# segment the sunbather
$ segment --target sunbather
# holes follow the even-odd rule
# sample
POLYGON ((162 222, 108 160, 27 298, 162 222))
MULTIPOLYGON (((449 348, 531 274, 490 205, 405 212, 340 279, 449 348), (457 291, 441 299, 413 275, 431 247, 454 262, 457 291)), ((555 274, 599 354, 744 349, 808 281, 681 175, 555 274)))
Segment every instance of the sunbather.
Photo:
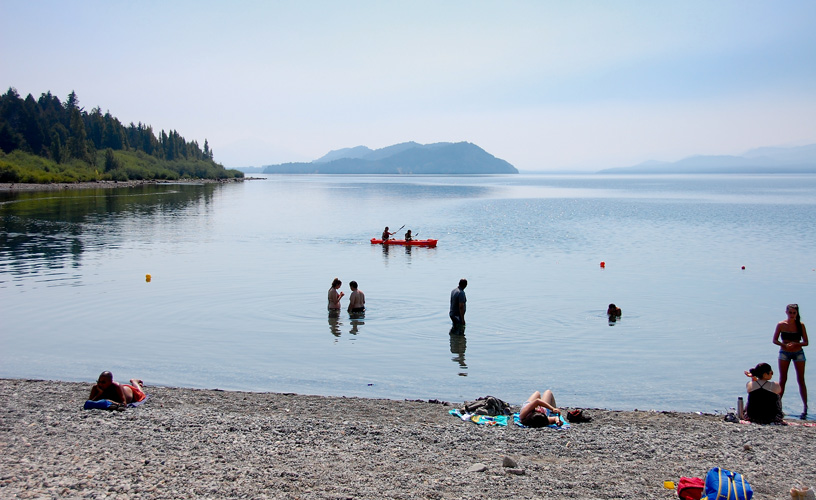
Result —
POLYGON ((121 384, 114 382, 112 372, 106 371, 100 374, 96 383, 92 388, 89 397, 90 400, 97 401, 106 399, 118 403, 126 405, 135 402, 140 402, 146 398, 143 387, 143 381, 136 379, 130 379, 130 384, 121 384))
POLYGON ((546 389, 543 394, 538 391, 534 392, 523 405, 519 417, 520 421, 524 426, 531 427, 544 427, 555 424, 560 426, 562 422, 560 416, 564 412, 557 407, 552 391, 546 389))

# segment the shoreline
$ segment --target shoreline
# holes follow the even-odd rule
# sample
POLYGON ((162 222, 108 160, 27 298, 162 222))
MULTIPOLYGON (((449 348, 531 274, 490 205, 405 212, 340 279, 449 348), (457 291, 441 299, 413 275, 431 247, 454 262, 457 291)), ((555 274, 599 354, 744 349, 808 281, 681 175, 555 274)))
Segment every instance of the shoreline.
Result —
POLYGON ((447 414, 454 406, 428 402, 159 387, 145 384, 149 399, 144 405, 119 412, 81 409, 92 384, 38 380, 0 379, 0 497, 140 498, 438 498, 677 498, 674 490, 665 489, 662 481, 678 481, 681 476, 705 477, 706 470, 716 466, 742 473, 759 498, 789 499, 791 487, 816 486, 816 456, 809 448, 816 434, 815 427, 746 425, 725 422, 721 416, 689 413, 584 409, 594 420, 563 430, 478 426, 447 414), (515 467, 503 467, 504 456, 517 463, 515 467))
POLYGON ((45 191, 73 190, 88 189, 108 189, 128 187, 134 187, 146 185, 175 184, 210 184, 214 183, 225 184, 240 182, 247 180, 255 180, 259 178, 246 177, 244 178, 216 179, 190 179, 168 180, 146 180, 112 181, 105 180, 95 181, 89 181, 70 183, 50 183, 46 184, 28 183, 0 183, 0 192, 22 192, 45 191))

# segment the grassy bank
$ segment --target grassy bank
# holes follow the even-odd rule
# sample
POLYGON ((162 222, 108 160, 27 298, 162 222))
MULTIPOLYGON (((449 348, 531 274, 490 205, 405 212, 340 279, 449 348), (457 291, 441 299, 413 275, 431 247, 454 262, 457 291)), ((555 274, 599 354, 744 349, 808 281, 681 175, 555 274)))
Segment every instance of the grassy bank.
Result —
POLYGON ((162 160, 141 151, 124 151, 98 150, 89 162, 73 159, 61 163, 18 150, 7 154, 0 151, 0 182, 27 183, 43 184, 54 183, 88 182, 104 180, 126 181, 131 180, 225 179, 240 178, 245 174, 236 170, 228 169, 210 160, 195 160, 191 159, 173 160, 162 160))

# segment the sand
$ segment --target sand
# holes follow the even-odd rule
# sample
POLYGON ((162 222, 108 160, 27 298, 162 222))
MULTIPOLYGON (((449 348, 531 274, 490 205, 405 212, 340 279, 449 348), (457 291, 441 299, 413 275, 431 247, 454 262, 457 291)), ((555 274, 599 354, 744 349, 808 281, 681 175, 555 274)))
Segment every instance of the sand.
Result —
POLYGON ((786 499, 792 486, 816 485, 816 428, 801 426, 765 426, 728 423, 721 416, 663 412, 627 412, 587 409, 594 421, 562 430, 479 426, 448 415, 450 407, 439 403, 157 387, 145 386, 150 397, 144 405, 122 411, 82 410, 91 384, 0 379, 0 498, 159 498, 414 499, 506 498, 645 499, 676 498, 675 492, 664 488, 663 481, 678 481, 681 476, 704 477, 709 468, 718 466, 743 473, 759 499, 786 499))

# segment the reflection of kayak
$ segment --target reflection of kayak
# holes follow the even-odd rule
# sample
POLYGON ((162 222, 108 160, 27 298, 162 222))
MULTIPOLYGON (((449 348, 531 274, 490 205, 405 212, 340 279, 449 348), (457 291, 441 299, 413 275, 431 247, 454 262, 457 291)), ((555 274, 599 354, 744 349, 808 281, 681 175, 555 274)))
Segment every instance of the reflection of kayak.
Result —
POLYGON ((389 239, 384 242, 382 239, 373 238, 370 240, 372 244, 400 245, 405 246, 411 246, 434 247, 437 245, 437 239, 412 240, 407 242, 403 239, 389 239))

